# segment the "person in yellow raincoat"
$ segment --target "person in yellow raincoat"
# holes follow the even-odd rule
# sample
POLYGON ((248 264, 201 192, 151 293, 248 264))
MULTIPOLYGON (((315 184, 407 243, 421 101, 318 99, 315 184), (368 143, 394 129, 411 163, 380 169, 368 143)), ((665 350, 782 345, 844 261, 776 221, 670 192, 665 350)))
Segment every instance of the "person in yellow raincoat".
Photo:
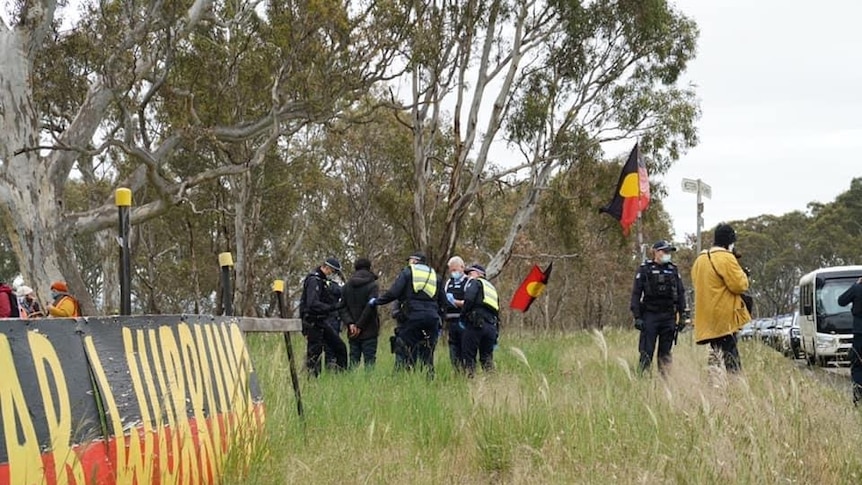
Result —
POLYGON ((693 288, 695 293, 694 337, 697 344, 702 345, 710 344, 711 350, 710 364, 716 365, 723 361, 728 372, 734 373, 741 371, 741 365, 736 334, 751 318, 742 296, 749 286, 749 280, 733 251, 736 240, 736 233, 730 225, 722 223, 714 229, 714 245, 710 249, 700 252, 691 270, 693 288))

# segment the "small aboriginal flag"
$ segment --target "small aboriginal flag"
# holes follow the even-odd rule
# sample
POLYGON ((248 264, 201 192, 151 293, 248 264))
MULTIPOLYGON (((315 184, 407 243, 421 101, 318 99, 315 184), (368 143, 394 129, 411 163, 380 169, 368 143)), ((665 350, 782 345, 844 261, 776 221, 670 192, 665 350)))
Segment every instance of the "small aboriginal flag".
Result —
POLYGON ((535 300, 543 293, 552 270, 552 262, 543 272, 538 265, 534 265, 527 277, 523 281, 514 294, 510 304, 510 308, 523 312, 527 311, 535 300))
POLYGON ((620 176, 616 192, 611 202, 599 211, 609 214, 620 222, 624 235, 628 236, 631 225, 635 222, 642 212, 646 210, 650 202, 650 192, 648 176, 646 166, 639 153, 639 147, 636 143, 629 156, 620 176))

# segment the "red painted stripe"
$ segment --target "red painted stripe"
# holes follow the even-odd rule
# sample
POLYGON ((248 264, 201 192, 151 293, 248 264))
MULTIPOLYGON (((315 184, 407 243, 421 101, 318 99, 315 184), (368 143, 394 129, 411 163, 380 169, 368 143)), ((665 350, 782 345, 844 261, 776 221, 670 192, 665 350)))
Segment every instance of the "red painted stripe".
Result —
MULTIPOLYGON (((67 471, 69 485, 87 485, 92 484, 107 485, 116 483, 115 467, 117 458, 116 451, 117 442, 114 437, 107 441, 98 440, 75 446, 71 447, 83 466, 85 483, 77 483, 71 473, 67 471)), ((153 478, 152 485, 161 485, 161 478, 165 472, 173 472, 178 456, 170 449, 166 450, 168 454, 167 464, 168 470, 159 470, 159 441, 171 444, 172 432, 169 426, 163 427, 164 439, 153 439, 153 450, 143 450, 146 462, 153 467, 153 478)), ((228 424, 232 429, 238 419, 232 414, 220 414, 206 420, 206 425, 211 436, 217 433, 221 436, 222 450, 216 450, 222 457, 227 454, 229 445, 228 424)), ((188 420, 195 448, 196 466, 200 473, 201 484, 214 484, 216 470, 204 465, 199 443, 197 422, 192 416, 188 420)), ((48 485, 57 485, 55 470, 56 466, 53 452, 46 452, 41 455, 43 467, 42 473, 44 478, 34 481, 48 485)), ((254 407, 254 423, 257 428, 261 429, 264 419, 264 408, 262 403, 256 403, 254 407)), ((0 467, 0 485, 11 485, 10 469, 8 463, 2 463, 0 467)), ((143 427, 133 429, 140 439, 141 449, 144 449, 145 431, 143 427)), ((177 483, 185 483, 189 481, 181 476, 189 470, 179 470, 177 483)), ((133 436, 129 434, 126 439, 133 436)))

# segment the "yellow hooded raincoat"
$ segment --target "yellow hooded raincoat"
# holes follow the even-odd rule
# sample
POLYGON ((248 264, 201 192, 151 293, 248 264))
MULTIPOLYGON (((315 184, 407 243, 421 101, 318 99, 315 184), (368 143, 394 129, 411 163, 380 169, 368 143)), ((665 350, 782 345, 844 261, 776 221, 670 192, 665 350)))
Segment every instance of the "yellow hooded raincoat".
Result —
POLYGON ((695 309, 694 322, 695 341, 699 343, 735 333, 752 319, 741 297, 749 286, 749 281, 733 253, 724 248, 714 247, 700 253, 692 268, 692 283, 695 293, 695 309))

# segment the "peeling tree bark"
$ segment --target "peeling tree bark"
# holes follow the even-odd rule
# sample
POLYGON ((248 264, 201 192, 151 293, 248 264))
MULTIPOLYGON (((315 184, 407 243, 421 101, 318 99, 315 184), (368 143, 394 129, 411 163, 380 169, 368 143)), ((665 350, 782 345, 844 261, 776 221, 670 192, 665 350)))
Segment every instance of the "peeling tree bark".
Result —
MULTIPOLYGON (((80 297, 82 309, 85 313, 93 313, 95 309, 84 285, 76 265, 70 234, 61 232, 64 208, 55 185, 51 180, 49 160, 36 151, 16 152, 22 148, 39 145, 39 117, 33 105, 32 62, 28 56, 34 48, 37 32, 21 27, 13 30, 6 28, 0 29, 0 164, 0 204, 3 214, 3 222, 19 262, 20 270, 27 284, 32 286, 42 301, 47 303, 51 281, 67 279, 71 292, 80 297)), ((51 8, 42 12, 42 16, 54 12, 51 8)))

